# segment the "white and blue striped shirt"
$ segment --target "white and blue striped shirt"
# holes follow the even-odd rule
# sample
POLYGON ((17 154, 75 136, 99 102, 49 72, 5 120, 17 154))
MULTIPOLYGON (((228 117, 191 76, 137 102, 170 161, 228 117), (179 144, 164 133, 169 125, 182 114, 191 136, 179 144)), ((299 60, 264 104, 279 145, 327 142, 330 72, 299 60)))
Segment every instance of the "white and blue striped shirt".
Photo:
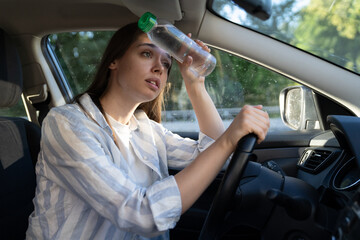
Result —
POLYGON ((36 195, 34 199, 35 210, 29 218, 28 239, 168 239, 168 230, 174 227, 181 214, 181 202, 180 193, 174 177, 168 175, 168 166, 182 168, 189 164, 197 155, 214 141, 200 132, 198 141, 184 138, 172 133, 159 124, 149 119, 143 111, 136 111, 133 117, 131 130, 127 139, 130 152, 122 152, 113 139, 112 130, 99 110, 86 93, 79 99, 83 109, 77 104, 70 104, 52 109, 44 120, 42 130, 41 149, 36 167, 37 179, 36 195), (148 168, 148 177, 146 184, 137 184, 137 179, 133 179, 143 167, 148 168), (128 164, 129 153, 137 164, 128 164), (141 166, 138 170, 135 166, 141 166))

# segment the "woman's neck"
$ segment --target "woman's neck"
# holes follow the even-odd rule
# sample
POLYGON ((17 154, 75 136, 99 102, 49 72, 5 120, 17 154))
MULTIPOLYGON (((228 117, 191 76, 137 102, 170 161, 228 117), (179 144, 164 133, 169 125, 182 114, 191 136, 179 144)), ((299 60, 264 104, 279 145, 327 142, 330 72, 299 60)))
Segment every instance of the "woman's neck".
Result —
POLYGON ((139 105, 140 104, 132 104, 129 100, 123 99, 118 94, 115 96, 112 94, 108 93, 100 97, 100 102, 105 113, 109 115, 114 119, 119 122, 123 124, 128 124, 136 109, 139 105))

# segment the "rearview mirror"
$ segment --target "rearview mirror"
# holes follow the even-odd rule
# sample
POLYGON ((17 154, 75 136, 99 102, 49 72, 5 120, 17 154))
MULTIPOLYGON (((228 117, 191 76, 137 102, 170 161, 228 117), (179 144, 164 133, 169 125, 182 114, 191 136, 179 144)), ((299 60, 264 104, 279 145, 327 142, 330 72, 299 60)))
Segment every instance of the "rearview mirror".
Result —
POLYGON ((315 106, 312 90, 304 86, 294 86, 292 87, 288 87, 282 90, 279 97, 279 101, 281 117, 284 123, 291 128, 297 130, 305 130, 320 129, 320 126, 315 106))
POLYGON ((243 9, 248 13, 262 20, 266 20, 270 18, 271 14, 272 1, 270 0, 233 0, 233 2, 243 9))

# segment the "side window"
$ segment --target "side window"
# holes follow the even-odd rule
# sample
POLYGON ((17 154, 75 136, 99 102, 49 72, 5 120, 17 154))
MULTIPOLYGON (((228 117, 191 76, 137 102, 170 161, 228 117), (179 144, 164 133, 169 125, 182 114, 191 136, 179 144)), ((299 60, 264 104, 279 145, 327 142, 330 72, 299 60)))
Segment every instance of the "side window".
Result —
MULTIPOLYGON (((212 53, 217 59, 217 65, 214 71, 206 79, 206 87, 216 106, 223 120, 226 127, 230 124, 232 120, 240 110, 242 106, 246 104, 255 105, 261 104, 269 114, 271 119, 271 124, 270 131, 284 130, 282 129, 291 130, 281 121, 279 106, 279 94, 282 89, 289 86, 296 85, 296 83, 281 75, 232 54, 216 49, 212 49, 212 53)), ((70 33, 53 34, 48 37, 48 49, 54 53, 66 79, 66 83, 71 89, 74 95, 78 94, 84 91, 92 81, 97 66, 108 42, 114 32, 74 32, 70 33)), ((186 93, 186 89, 181 77, 177 64, 174 63, 169 77, 170 89, 166 95, 165 110, 162 117, 164 126, 173 131, 199 131, 194 112, 186 93)))
POLYGON ((84 31, 80 32, 62 33, 48 35, 48 49, 54 53, 57 59, 52 59, 58 62, 65 77, 65 84, 71 89, 73 96, 74 96, 85 91, 92 81, 98 64, 100 63, 102 55, 106 47, 108 42, 114 33, 113 31, 84 31))
MULTIPOLYGON (((289 86, 297 85, 295 82, 279 74, 234 55, 217 49, 212 49, 211 53, 217 58, 217 65, 214 71, 205 79, 206 87, 220 114, 226 127, 232 122, 232 120, 239 112, 242 106, 246 104, 253 105, 263 105, 264 110, 268 112, 271 122, 270 131, 285 130, 292 130, 282 122, 280 115, 279 102, 279 94, 282 89, 289 86)), ((191 109, 191 104, 186 94, 186 90, 179 71, 176 64, 174 64, 169 80, 171 87, 167 95, 166 110, 163 114, 163 124, 173 131, 199 131, 194 112, 191 109)))
POLYGON ((0 116, 13 117, 20 117, 27 118, 27 114, 25 109, 24 104, 21 98, 20 99, 17 104, 9 108, 1 108, 0 111, 0 116))

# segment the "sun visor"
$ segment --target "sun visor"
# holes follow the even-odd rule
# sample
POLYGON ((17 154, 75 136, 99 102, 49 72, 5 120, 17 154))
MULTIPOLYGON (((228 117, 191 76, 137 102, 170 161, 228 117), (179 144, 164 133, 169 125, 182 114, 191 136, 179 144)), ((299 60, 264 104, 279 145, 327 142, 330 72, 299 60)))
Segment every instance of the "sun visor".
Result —
POLYGON ((157 17, 166 19, 171 22, 174 23, 174 21, 178 21, 182 19, 182 14, 180 5, 179 0, 150 0, 152 1, 146 0, 123 0, 123 5, 124 5, 132 12, 136 15, 140 17, 143 13, 147 12, 151 12, 152 13, 157 17))

